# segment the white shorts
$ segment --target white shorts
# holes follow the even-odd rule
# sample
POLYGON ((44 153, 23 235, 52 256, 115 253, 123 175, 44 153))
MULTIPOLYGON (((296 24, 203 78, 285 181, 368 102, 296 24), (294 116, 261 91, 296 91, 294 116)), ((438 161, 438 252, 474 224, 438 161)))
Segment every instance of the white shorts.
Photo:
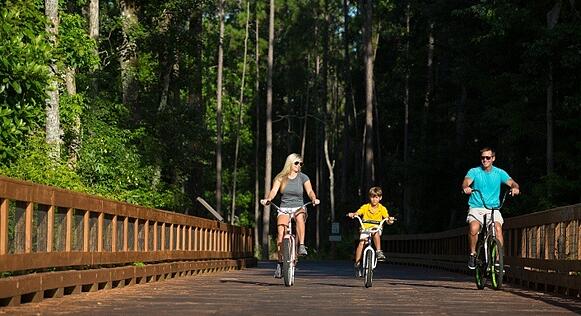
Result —
MULTIPOLYGON (((368 232, 360 232, 360 240, 365 240, 369 237, 370 233, 368 232)), ((380 230, 376 232, 380 237, 382 234, 382 230, 380 230)))
MULTIPOLYGON (((476 220, 477 221, 482 225, 484 221, 484 215, 486 215, 487 221, 487 225, 490 223, 491 219, 491 210, 483 208, 469 208, 469 211, 466 220, 467 223, 469 223, 476 220)), ((503 218, 499 210, 495 210, 494 213, 495 222, 499 223, 502 225, 504 222, 503 218)))
POLYGON ((278 216, 285 215, 290 216, 292 212, 296 217, 297 213, 302 212, 305 214, 305 221, 307 215, 305 211, 304 212, 304 208, 302 209, 298 209, 295 207, 288 208, 285 207, 281 208, 277 212, 277 219, 278 217, 278 216))

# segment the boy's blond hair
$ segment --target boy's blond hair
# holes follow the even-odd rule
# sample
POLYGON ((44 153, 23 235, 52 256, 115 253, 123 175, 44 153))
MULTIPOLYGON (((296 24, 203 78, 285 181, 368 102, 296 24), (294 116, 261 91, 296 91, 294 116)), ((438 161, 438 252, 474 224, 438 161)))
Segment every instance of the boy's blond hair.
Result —
POLYGON ((375 196, 382 197, 382 191, 381 187, 373 187, 369 189, 368 196, 371 197, 375 196))

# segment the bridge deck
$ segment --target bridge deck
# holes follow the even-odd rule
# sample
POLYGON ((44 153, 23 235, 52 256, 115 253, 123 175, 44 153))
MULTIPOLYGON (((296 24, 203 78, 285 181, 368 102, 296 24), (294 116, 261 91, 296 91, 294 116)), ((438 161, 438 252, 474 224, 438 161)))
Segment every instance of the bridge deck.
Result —
POLYGON ((158 314, 215 315, 272 315, 290 311, 294 314, 313 315, 395 314, 462 315, 472 312, 480 314, 491 314, 508 313, 512 315, 570 315, 581 313, 581 304, 579 300, 558 297, 508 286, 503 291, 495 291, 489 288, 480 291, 476 289, 471 277, 465 275, 416 267, 382 264, 377 269, 373 288, 363 288, 363 280, 354 278, 351 263, 338 261, 312 262, 304 261, 300 263, 295 287, 285 288, 282 281, 272 277, 273 262, 260 262, 257 268, 182 278, 90 293, 85 293, 13 307, 0 308, 0 314, 35 315, 76 314, 87 313, 91 315, 132 314, 151 315, 158 314))

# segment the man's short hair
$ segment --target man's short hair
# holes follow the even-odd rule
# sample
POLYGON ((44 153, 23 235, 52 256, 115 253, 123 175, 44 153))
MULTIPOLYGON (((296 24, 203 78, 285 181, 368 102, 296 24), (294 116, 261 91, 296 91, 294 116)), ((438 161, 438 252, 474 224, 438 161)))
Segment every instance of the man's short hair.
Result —
POLYGON ((381 187, 373 187, 371 188, 370 188, 368 193, 369 197, 376 196, 382 197, 382 191, 381 187))
POLYGON ((492 154, 492 156, 495 156, 495 152, 493 148, 489 147, 485 147, 480 150, 480 154, 485 153, 483 152, 490 151, 492 154))

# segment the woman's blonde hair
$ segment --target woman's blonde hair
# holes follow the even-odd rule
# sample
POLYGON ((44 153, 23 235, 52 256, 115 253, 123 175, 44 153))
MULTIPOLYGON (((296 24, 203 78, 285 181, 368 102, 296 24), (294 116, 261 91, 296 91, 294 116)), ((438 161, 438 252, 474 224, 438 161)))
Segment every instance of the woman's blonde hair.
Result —
POLYGON ((288 181, 288 176, 292 171, 292 165, 293 165, 295 161, 300 161, 302 162, 303 160, 301 155, 296 153, 291 153, 293 154, 288 155, 285 162, 283 169, 278 173, 274 180, 279 180, 281 183, 280 191, 282 192, 283 191, 287 181, 288 181))

